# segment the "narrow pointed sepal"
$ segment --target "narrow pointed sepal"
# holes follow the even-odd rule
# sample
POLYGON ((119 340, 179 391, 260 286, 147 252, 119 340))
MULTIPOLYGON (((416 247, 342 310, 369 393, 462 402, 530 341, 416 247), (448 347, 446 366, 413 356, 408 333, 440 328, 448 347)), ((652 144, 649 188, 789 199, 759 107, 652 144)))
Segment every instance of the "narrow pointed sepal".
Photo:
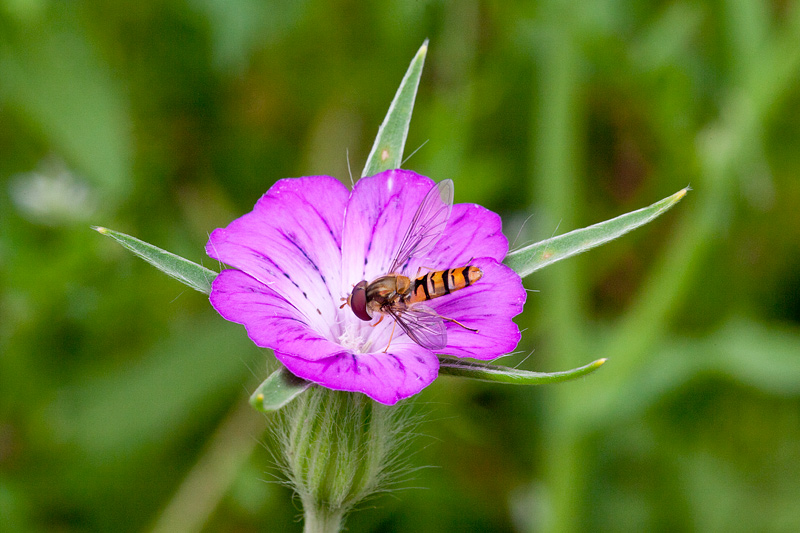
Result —
POLYGON ((636 228, 653 220, 668 210, 682 199, 690 189, 687 187, 668 197, 649 206, 600 223, 539 242, 511 252, 505 258, 504 263, 515 271, 523 278, 536 271, 553 263, 580 253, 615 239, 636 228))
POLYGON ((211 293, 211 285, 217 273, 189 260, 145 242, 129 235, 102 227, 92 226, 94 230, 113 239, 127 249, 168 275, 196 290, 207 294, 211 293))
POLYGON ((418 87, 428 48, 428 40, 425 40, 412 61, 398 89, 385 118, 380 127, 372 148, 365 165, 361 177, 374 175, 385 170, 400 168, 403 158, 403 154, 418 87))
POLYGON ((259 411, 264 412, 276 411, 287 404, 310 387, 313 384, 296 376, 290 372, 286 368, 282 368, 272 373, 265 381, 264 380, 253 393, 249 400, 252 407, 259 411))
POLYGON ((544 373, 528 371, 501 366, 467 361, 440 356, 440 375, 448 375, 482 381, 526 385, 535 385, 555 383, 567 381, 592 373, 605 363, 607 359, 600 359, 581 367, 566 371, 549 373, 544 373))

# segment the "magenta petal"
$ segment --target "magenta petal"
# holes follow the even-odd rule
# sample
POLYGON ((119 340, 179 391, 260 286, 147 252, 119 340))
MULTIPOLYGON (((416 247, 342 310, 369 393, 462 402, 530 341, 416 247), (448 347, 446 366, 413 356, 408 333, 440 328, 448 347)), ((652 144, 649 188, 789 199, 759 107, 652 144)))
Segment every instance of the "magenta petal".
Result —
POLYGON ((431 306, 442 316, 456 320, 468 327, 478 329, 478 332, 469 331, 451 322, 447 324, 448 345, 441 353, 461 357, 469 357, 487 360, 512 352, 516 347, 521 337, 520 329, 511 319, 521 312, 526 298, 526 294, 520 278, 514 271, 490 258, 479 258, 471 263, 483 269, 483 277, 473 285, 431 302, 431 306))
POLYGON ((434 249, 436 260, 434 264, 428 263, 428 267, 438 269, 446 269, 467 265, 473 259, 480 257, 490 257, 499 262, 503 260, 508 250, 508 240, 502 232, 502 222, 499 215, 481 206, 474 204, 455 204, 448 225, 434 249))
POLYGON ((342 248, 343 256, 343 271, 345 275, 345 286, 349 287, 361 280, 372 280, 387 273, 391 262, 422 200, 435 184, 431 179, 409 171, 399 170, 390 170, 358 181, 353 189, 345 217, 342 248))
POLYGON ((244 325, 250 338, 256 345, 299 355, 308 359, 321 359, 341 351, 342 347, 330 340, 320 333, 332 329, 324 321, 320 315, 306 317, 294 306, 261 282, 240 271, 229 269, 221 272, 214 280, 210 297, 211 304, 225 319, 244 325))
POLYGON ((398 401, 418 393, 437 377, 439 365, 438 358, 431 352, 413 343, 403 344, 392 345, 388 353, 378 353, 356 354, 347 351, 325 358, 311 361, 304 357, 297 357, 276 351, 275 355, 293 374, 331 389, 361 392, 383 404, 392 405, 398 401))
POLYGON ((233 221, 225 228, 217 229, 211 235, 205 249, 210 256, 247 273, 265 284, 308 314, 321 310, 328 320, 334 321, 336 307, 343 292, 341 288, 341 238, 343 215, 349 194, 347 188, 334 178, 325 176, 278 180, 259 200, 253 211, 233 221))

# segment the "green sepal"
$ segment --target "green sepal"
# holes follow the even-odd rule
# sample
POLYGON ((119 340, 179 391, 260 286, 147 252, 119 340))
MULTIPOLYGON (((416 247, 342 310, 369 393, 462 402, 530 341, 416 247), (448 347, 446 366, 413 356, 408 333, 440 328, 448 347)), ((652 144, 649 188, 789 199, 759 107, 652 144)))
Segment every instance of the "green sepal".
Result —
POLYGON ((687 187, 668 197, 652 205, 588 227, 542 241, 509 253, 503 262, 523 277, 553 263, 585 251, 619 237, 628 232, 653 220, 665 212, 683 198, 690 189, 687 187))
POLYGON ((425 40, 412 61, 397 91, 384 120, 380 127, 377 135, 362 172, 361 177, 370 176, 386 170, 400 168, 418 87, 428 48, 428 40, 425 40))
POLYGON ((131 236, 102 227, 93 226, 92 228, 102 234, 110 237, 127 249, 168 275, 196 290, 207 294, 211 293, 211 285, 217 273, 189 260, 164 250, 131 236))
POLYGON ((265 380, 260 384, 250 397, 249 401, 252 407, 259 411, 266 412, 276 411, 288 403, 311 386, 312 383, 296 376, 283 367, 282 368, 274 372, 265 380))
POLYGON ((482 381, 526 385, 535 385, 557 383, 571 380, 592 373, 606 362, 605 358, 597 360, 584 366, 567 371, 548 373, 533 372, 495 365, 461 360, 449 357, 439 356, 440 365, 439 374, 473 379, 482 381))

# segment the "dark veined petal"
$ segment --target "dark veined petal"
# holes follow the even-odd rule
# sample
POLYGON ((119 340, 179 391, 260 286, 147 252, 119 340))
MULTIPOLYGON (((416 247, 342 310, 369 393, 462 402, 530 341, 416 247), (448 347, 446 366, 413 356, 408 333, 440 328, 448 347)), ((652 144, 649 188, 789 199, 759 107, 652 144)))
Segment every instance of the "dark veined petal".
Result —
POLYGON ((286 354, 276 351, 275 355, 291 372, 300 377, 317 383, 330 389, 360 392, 383 404, 392 405, 398 401, 418 393, 437 377, 439 365, 437 357, 430 351, 412 342, 393 342, 387 353, 380 352, 374 353, 357 354, 347 351, 322 359, 311 360, 286 354))
POLYGON ((214 280, 210 297, 211 304, 225 319, 244 325, 250 338, 256 345, 295 354, 308 359, 320 359, 342 351, 342 346, 319 333, 320 330, 330 330, 330 326, 321 321, 321 315, 315 313, 310 317, 306 316, 296 307, 263 283, 238 270, 229 269, 221 272, 214 280))
MULTIPOLYGON (((437 377, 439 361, 432 352, 398 336, 391 344, 388 352, 357 354, 321 336, 308 325, 300 312, 268 287, 243 272, 229 269, 224 271, 215 279, 210 302, 224 318, 244 325, 252 341, 259 346, 275 349, 275 356, 295 375, 332 389, 361 392, 382 403, 390 405, 419 392, 437 377)), ((384 346, 388 340, 385 325, 379 346, 384 346)))
POLYGON ((413 276, 417 273, 418 267, 422 267, 424 273, 431 269, 442 270, 457 267, 466 266, 472 260, 479 257, 489 257, 501 262, 508 251, 508 240, 502 232, 502 222, 498 214, 476 204, 455 204, 447 227, 427 258, 413 260, 409 266, 409 271, 413 276))
POLYGON ((210 256, 245 272, 268 286, 308 316, 321 312, 325 323, 334 323, 342 291, 341 282, 341 242, 343 215, 349 194, 347 188, 334 178, 325 175, 279 180, 259 200, 252 211, 211 234, 206 250, 210 256))
POLYGON ((431 179, 409 171, 399 170, 390 170, 358 181, 353 189, 345 217, 342 243, 344 286, 349 287, 364 279, 370 281, 387 273, 391 262, 422 200, 435 184, 431 179))
POLYGON ((481 269, 484 275, 475 284, 440 298, 432 300, 428 303, 442 316, 456 320, 468 327, 478 329, 476 333, 451 322, 447 323, 447 347, 441 353, 458 357, 469 357, 487 360, 512 352, 516 347, 521 337, 519 329, 512 319, 522 311, 526 296, 520 277, 511 269, 491 258, 479 258, 471 263, 481 269))

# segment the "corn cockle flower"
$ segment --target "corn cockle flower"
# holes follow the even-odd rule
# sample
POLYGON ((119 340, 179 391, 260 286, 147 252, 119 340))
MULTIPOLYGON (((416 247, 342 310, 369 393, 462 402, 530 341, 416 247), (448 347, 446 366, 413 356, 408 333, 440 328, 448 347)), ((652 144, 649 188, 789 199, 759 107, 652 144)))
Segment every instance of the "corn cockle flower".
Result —
MULTIPOLYGON (((280 180, 258 201, 253 211, 211 233, 206 250, 211 257, 235 268, 223 270, 213 282, 210 302, 225 319, 244 325, 251 340, 259 346, 273 349, 278 360, 295 375, 330 389, 361 392, 379 402, 391 405, 422 390, 438 376, 439 361, 435 353, 411 340, 400 328, 393 329, 393 320, 363 322, 348 307, 340 308, 343 299, 361 279, 369 281, 385 274, 423 198, 435 185, 432 179, 405 170, 392 170, 359 180, 351 192, 334 177, 316 176, 280 180)), ((446 321, 447 341, 440 354, 489 360, 513 351, 521 336, 512 318, 521 312, 526 294, 519 275, 501 263, 509 248, 498 215, 475 204, 455 204, 445 230, 434 246, 400 273, 415 279, 420 269, 441 270, 473 264, 482 270, 483 277, 472 285, 427 303, 437 314, 460 323, 446 321)))
POLYGON ((427 46, 425 42, 406 72, 366 161, 362 178, 351 191, 332 177, 318 176, 281 180, 268 190, 251 212, 211 234, 206 249, 210 256, 232 267, 219 273, 131 236, 102 227, 95 228, 167 274, 210 297, 211 303, 224 318, 244 325, 250 338, 259 346, 272 349, 284 368, 271 373, 249 398, 252 406, 261 411, 282 410, 273 431, 282 450, 280 463, 304 507, 306 533, 339 532, 345 514, 366 497, 393 481, 403 469, 402 450, 414 421, 407 416, 406 406, 388 407, 424 389, 440 372, 465 378, 529 385, 565 381, 595 371, 605 359, 566 372, 542 373, 455 359, 460 357, 490 360, 514 350, 521 336, 512 319, 521 312, 526 296, 520 279, 550 264, 604 243, 654 219, 683 198, 687 188, 649 207, 509 252, 499 216, 475 204, 452 204, 452 185, 400 170, 381 170, 400 167, 427 46))

